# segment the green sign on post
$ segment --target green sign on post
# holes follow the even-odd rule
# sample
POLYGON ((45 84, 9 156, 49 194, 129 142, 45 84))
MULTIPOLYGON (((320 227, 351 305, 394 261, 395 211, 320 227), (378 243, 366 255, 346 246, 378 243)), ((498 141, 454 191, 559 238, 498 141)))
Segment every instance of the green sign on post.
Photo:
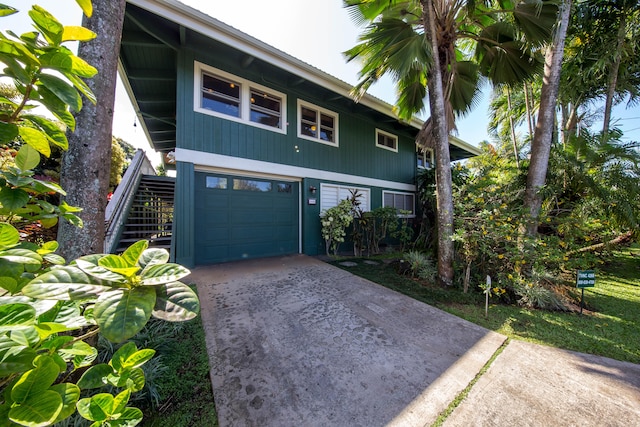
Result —
POLYGON ((577 273, 576 284, 577 288, 581 289, 582 292, 580 308, 580 313, 581 315, 583 310, 584 304, 584 289, 588 287, 594 287, 596 279, 595 278, 595 270, 578 270, 577 273))
POLYGON ((577 288, 595 287, 595 270, 577 270, 577 288))

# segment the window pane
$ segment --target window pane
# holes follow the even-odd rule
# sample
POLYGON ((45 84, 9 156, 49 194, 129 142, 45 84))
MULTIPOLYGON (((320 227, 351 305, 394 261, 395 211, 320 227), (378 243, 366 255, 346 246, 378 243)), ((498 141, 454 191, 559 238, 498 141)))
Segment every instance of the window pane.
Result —
POLYGON ((320 139, 331 142, 334 142, 334 118, 325 114, 321 114, 321 130, 320 139))
POLYGON ((288 183, 278 183, 277 186, 277 191, 280 193, 292 193, 292 184, 288 183))
POLYGON ((280 115, 281 117, 281 99, 277 97, 252 89, 251 92, 251 113, 250 120, 254 122, 263 124, 269 126, 280 128, 281 124, 280 115))
POLYGON ((240 85, 236 83, 206 74, 203 74, 202 101, 202 107, 214 111, 224 114, 239 117, 240 115, 240 85))
POLYGON ((383 206, 386 207, 394 207, 394 198, 392 193, 387 193, 384 193, 383 206))
POLYGON ((317 126, 317 111, 313 110, 306 107, 301 107, 301 134, 317 138, 318 131, 317 126))
POLYGON ((251 191, 266 192, 271 191, 272 187, 271 182, 265 181, 252 180, 234 179, 233 182, 233 190, 240 190, 251 191))
POLYGON ((222 189, 226 189, 227 187, 227 178, 215 177, 211 176, 207 176, 206 179, 206 187, 209 188, 222 189))

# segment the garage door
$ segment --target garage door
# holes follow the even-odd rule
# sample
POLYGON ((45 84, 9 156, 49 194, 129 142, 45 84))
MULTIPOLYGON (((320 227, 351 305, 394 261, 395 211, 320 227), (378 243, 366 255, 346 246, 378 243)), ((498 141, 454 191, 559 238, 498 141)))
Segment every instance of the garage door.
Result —
POLYGON ((214 174, 198 172, 196 176, 195 205, 195 222, 196 264, 206 264, 236 260, 299 253, 299 183, 276 180, 214 174))

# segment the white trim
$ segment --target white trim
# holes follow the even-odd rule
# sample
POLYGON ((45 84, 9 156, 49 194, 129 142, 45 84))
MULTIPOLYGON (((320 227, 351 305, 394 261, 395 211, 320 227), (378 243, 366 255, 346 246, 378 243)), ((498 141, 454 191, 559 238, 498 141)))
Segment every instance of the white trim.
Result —
POLYGON ((283 134, 287 134, 287 96, 283 93, 208 65, 194 60, 194 111, 200 113, 216 117, 249 125, 263 129, 283 134), (214 77, 219 77, 240 85, 240 117, 233 116, 207 109, 202 107, 202 76, 203 72, 211 75, 214 77), (280 124, 280 128, 259 123, 250 120, 251 110, 251 105, 250 101, 252 89, 256 89, 277 97, 281 98, 280 124))
POLYGON ((415 192, 416 188, 414 184, 410 184, 352 175, 334 172, 287 165, 229 156, 192 150, 177 148, 175 152, 176 161, 193 163, 195 168, 201 170, 213 169, 231 171, 227 173, 238 173, 245 175, 252 173, 274 175, 294 180, 302 178, 311 178, 326 181, 332 181, 364 186, 387 188, 400 191, 415 192))
POLYGON ((376 147, 388 150, 397 153, 398 151, 399 140, 398 136, 382 130, 377 128, 375 130, 375 143, 376 147), (378 136, 381 134, 391 139, 395 140, 395 148, 389 147, 384 145, 380 145, 378 142, 378 136))
POLYGON ((339 117, 338 113, 334 112, 298 98, 297 101, 297 137, 303 139, 335 147, 339 147, 339 117), (306 107, 315 110, 320 113, 330 116, 334 119, 334 126, 333 130, 334 134, 334 141, 327 141, 320 138, 321 132, 321 117, 317 117, 318 121, 317 138, 302 134, 302 117, 301 108, 306 107))
MULTIPOLYGON (((398 214, 398 217, 405 218, 415 218, 416 216, 416 197, 415 193, 410 193, 398 191, 394 191, 384 190, 382 192, 382 202, 381 206, 386 207, 384 203, 385 195, 386 194, 403 195, 407 195, 412 196, 413 200, 413 205, 411 211, 413 212, 409 215, 402 215, 398 214)), ((395 209, 395 206, 391 206, 394 207, 395 209)))

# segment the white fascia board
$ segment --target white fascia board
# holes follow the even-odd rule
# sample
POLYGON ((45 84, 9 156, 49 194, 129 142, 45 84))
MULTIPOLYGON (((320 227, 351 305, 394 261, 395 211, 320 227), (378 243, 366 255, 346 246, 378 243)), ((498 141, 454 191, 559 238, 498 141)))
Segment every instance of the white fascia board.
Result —
MULTIPOLYGON (((250 55, 256 57, 316 84, 351 99, 351 85, 281 51, 191 7, 174 0, 126 0, 132 4, 138 6, 195 31, 233 47, 250 55)), ((399 119, 393 114, 391 105, 375 97, 365 94, 358 102, 364 105, 397 120, 399 119)), ((408 124, 420 129, 422 122, 418 120, 408 124)))
POLYGON ((307 178, 351 184, 412 192, 416 192, 416 186, 412 184, 402 183, 341 173, 261 161, 178 148, 175 151, 176 161, 194 164, 195 169, 209 169, 224 171, 241 175, 250 174, 260 174, 287 177, 293 180, 299 180, 303 178, 307 178))

